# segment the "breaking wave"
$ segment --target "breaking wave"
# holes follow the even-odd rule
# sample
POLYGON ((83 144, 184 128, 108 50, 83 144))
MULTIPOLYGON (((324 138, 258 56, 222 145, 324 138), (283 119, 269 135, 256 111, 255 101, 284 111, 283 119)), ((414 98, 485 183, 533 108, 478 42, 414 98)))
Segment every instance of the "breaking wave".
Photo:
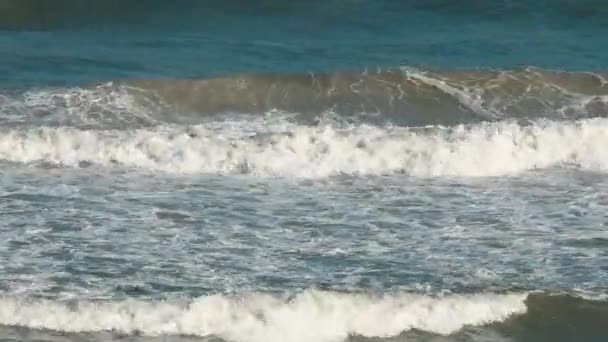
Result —
POLYGON ((502 294, 451 295, 443 297, 433 297, 411 294, 388 295, 380 297, 358 294, 343 294, 308 290, 292 298, 258 294, 254 294, 239 298, 216 295, 198 298, 190 302, 151 301, 95 302, 75 302, 65 303, 41 300, 21 300, 13 298, 0 298, 0 324, 66 332, 94 332, 109 331, 121 334, 214 336, 230 341, 248 342, 288 341, 293 342, 339 342, 352 335, 371 337, 390 337, 412 329, 448 335, 470 325, 481 325, 505 320, 515 315, 526 313, 525 294, 502 294))
POLYGON ((595 73, 554 71, 531 68, 507 71, 478 70, 460 71, 437 71, 400 68, 353 73, 341 72, 319 74, 260 74, 196 80, 143 80, 119 81, 83 88, 34 89, 0 95, 0 120, 6 122, 50 125, 99 126, 114 128, 130 128, 163 123, 195 124, 217 119, 236 113, 254 116, 274 111, 293 113, 296 121, 302 124, 315 124, 322 113, 333 113, 348 122, 405 126, 453 125, 510 119, 531 120, 542 118, 568 120, 608 116, 608 82, 605 74, 595 73))
POLYGON ((257 127, 250 122, 228 122, 220 125, 164 126, 151 129, 123 130, 86 130, 70 127, 13 129, 0 132, 0 160, 21 163, 47 163, 70 167, 100 166, 130 168, 171 173, 199 174, 228 174, 243 173, 264 176, 307 177, 323 177, 343 174, 358 175, 373 175, 399 173, 422 177, 445 176, 494 176, 512 174, 529 170, 557 167, 572 167, 601 172, 608 171, 608 151, 604 147, 608 142, 608 119, 598 118, 559 122, 542 120, 529 125, 505 121, 448 127, 432 126, 422 128, 382 127, 364 125, 342 128, 330 125, 306 126, 291 124, 257 127))
POLYGON ((514 118, 519 119, 549 118, 560 119, 575 119, 608 115, 608 80, 603 74, 553 71, 531 68, 513 71, 496 71, 486 70, 433 72, 409 68, 367 70, 361 73, 343 73, 276 75, 245 75, 227 78, 194 80, 132 81, 127 85, 148 91, 181 113, 215 114, 228 112, 251 113, 263 113, 274 109, 292 113, 300 113, 304 122, 316 118, 320 113, 330 111, 345 116, 358 116, 369 122, 388 122, 404 126, 449 125, 514 118))
POLYGON ((605 322, 608 317, 608 302, 600 299, 592 300, 566 294, 532 293, 448 295, 436 296, 403 293, 378 296, 307 290, 294 296, 253 293, 242 296, 211 295, 189 300, 164 300, 86 301, 80 300, 58 301, 9 297, 0 298, 0 327, 18 327, 56 331, 64 333, 108 333, 133 336, 137 335, 150 336, 185 335, 237 342, 271 342, 275 341, 298 342, 338 342, 348 340, 360 340, 351 337, 384 338, 413 334, 447 335, 474 340, 500 340, 519 341, 542 340, 596 340, 607 333, 605 322))
POLYGON ((47 163, 71 167, 94 165, 176 173, 228 174, 243 173, 265 176, 322 177, 341 174, 370 175, 401 173, 417 176, 497 176, 537 169, 566 166, 596 171, 608 171, 608 155, 602 147, 608 142, 608 83, 603 74, 554 71, 531 68, 508 71, 477 70, 440 72, 401 68, 353 73, 250 75, 201 80, 150 80, 118 81, 91 87, 3 91, 0 97, 0 160, 22 163, 47 163))

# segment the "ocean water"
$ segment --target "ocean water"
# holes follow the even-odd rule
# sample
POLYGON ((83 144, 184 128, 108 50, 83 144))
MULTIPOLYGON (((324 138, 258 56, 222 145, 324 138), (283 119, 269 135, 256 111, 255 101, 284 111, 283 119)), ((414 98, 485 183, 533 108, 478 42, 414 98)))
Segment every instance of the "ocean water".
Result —
POLYGON ((194 341, 257 342, 513 341, 608 341, 608 8, 603 1, 536 0, 462 1, 435 0, 217 1, 150 1, 2 0, 0 10, 0 341, 194 341))

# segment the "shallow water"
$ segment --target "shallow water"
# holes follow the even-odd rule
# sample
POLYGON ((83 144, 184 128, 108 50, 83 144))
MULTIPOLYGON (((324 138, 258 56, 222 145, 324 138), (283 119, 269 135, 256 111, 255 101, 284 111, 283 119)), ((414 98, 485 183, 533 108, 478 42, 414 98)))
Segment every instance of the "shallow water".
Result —
POLYGON ((0 339, 11 341, 151 340, 268 341, 604 341, 608 333, 608 272, 607 193, 608 93, 603 7, 596 2, 465 2, 458 6, 446 1, 328 1, 303 4, 287 2, 199 2, 83 3, 65 0, 48 7, 33 1, 6 1, 0 9, 0 339))

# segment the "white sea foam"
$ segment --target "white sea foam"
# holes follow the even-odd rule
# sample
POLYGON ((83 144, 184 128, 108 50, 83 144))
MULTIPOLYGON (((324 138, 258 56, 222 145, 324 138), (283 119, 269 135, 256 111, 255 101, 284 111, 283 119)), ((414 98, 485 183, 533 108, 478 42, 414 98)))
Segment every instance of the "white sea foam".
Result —
POLYGON ((92 302, 81 302, 69 305, 50 301, 25 301, 12 298, 0 298, 0 324, 72 332, 87 332, 110 331, 125 334, 165 335, 172 334, 203 336, 217 336, 230 341, 245 342, 299 341, 334 342, 342 341, 350 335, 359 335, 369 337, 391 337, 414 328, 440 334, 450 334, 468 325, 480 325, 503 320, 513 315, 525 313, 525 294, 503 294, 453 295, 435 298, 421 295, 405 294, 376 297, 360 294, 343 294, 308 290, 288 300, 283 298, 262 294, 254 294, 240 298, 234 298, 216 295, 199 298, 189 303, 131 301, 98 303, 92 302))
POLYGON ((116 128, 128 125, 138 127, 152 124, 156 122, 150 115, 162 105, 147 102, 145 96, 138 96, 142 92, 137 89, 123 85, 116 86, 110 82, 89 89, 85 88, 60 88, 38 89, 7 95, 0 94, 0 120, 15 124, 23 123, 32 125, 71 126, 80 127, 84 126, 107 127, 116 128))
POLYGON ((286 131, 242 131, 238 124, 220 128, 201 125, 189 127, 164 126, 155 129, 121 130, 85 130, 68 127, 17 129, 0 132, 0 159, 13 162, 50 162, 74 167, 92 164, 105 167, 129 167, 172 173, 212 173, 226 174, 243 172, 266 176, 307 177, 322 177, 340 174, 374 175, 401 172, 416 176, 494 176, 512 174, 528 170, 562 166, 568 166, 597 171, 608 171, 608 119, 587 119, 576 121, 543 121, 524 126, 513 122, 498 122, 446 128, 430 127, 424 129, 384 128, 363 125, 347 129, 338 129, 331 126, 283 126, 286 131))

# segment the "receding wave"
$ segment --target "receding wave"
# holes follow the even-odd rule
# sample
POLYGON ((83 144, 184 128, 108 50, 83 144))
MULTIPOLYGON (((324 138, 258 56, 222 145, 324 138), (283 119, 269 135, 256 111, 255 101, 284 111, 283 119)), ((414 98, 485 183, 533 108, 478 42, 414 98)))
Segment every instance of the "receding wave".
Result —
POLYGON ((244 342, 292 341, 307 342, 328 342, 341 341, 352 335, 368 337, 390 337, 412 329, 447 335, 471 325, 481 325, 501 321, 525 312, 525 294, 501 294, 452 295, 443 297, 432 297, 410 294, 400 294, 377 297, 360 294, 343 294, 308 290, 292 298, 259 294, 254 294, 238 298, 217 295, 198 298, 190 302, 151 301, 95 302, 73 302, 65 303, 41 300, 22 300, 11 298, 0 299, 0 324, 66 332, 96 332, 109 331, 122 334, 215 336, 229 341, 244 342))
POLYGON ((431 126, 423 128, 382 127, 363 125, 347 128, 337 128, 331 125, 306 126, 291 124, 257 127, 250 121, 231 122, 215 125, 179 126, 164 126, 148 129, 126 130, 85 130, 67 127, 11 129, 0 132, 0 160, 22 163, 49 163, 71 167, 91 166, 134 168, 172 173, 230 174, 245 173, 264 176, 321 177, 344 174, 369 175, 400 173, 423 177, 442 176, 494 176, 518 173, 529 170, 557 167, 572 167, 601 172, 608 171, 608 119, 596 118, 576 121, 539 121, 529 125, 523 125, 512 121, 443 127, 431 126))

